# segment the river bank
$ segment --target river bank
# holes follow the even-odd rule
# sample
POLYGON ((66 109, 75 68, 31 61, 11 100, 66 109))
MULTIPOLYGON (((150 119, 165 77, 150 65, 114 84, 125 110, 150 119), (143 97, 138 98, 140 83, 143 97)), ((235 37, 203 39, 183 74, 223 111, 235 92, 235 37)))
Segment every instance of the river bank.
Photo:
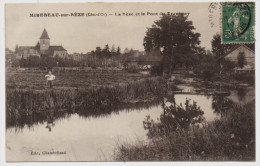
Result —
MULTIPOLYGON (((193 95, 199 95, 212 96, 212 107, 215 113, 222 115, 212 119, 205 119, 196 124, 195 116, 195 123, 186 116, 181 115, 188 111, 187 108, 193 110, 195 115, 200 108, 196 104, 187 104, 190 101, 186 99, 186 104, 177 107, 172 103, 170 107, 165 108, 164 112, 157 121, 154 119, 143 119, 144 127, 148 131, 147 136, 150 137, 149 141, 137 140, 133 144, 125 143, 121 143, 119 147, 118 145, 114 154, 114 160, 119 161, 255 161, 255 103, 254 99, 255 95, 252 80, 242 81, 234 81, 233 78, 228 79, 224 78, 217 81, 206 81, 198 77, 181 74, 176 74, 168 80, 179 88, 174 94, 193 95), (191 123, 185 128, 171 127, 177 124, 182 127, 182 120, 178 121, 178 118, 185 119, 191 123), (185 110, 181 114, 180 110, 185 110)), ((208 110, 202 109, 202 115, 208 110)), ((177 101, 175 99, 170 101, 177 101)))
MULTIPOLYGON (((232 160, 236 160, 236 156, 241 155, 237 151, 228 151, 224 153, 223 149, 234 149, 241 148, 246 154, 238 159, 248 161, 254 160, 253 152, 252 148, 254 143, 247 139, 248 144, 241 142, 237 145, 229 142, 234 138, 232 132, 236 131, 234 137, 240 139, 238 130, 229 130, 230 126, 240 125, 238 129, 242 128, 241 131, 246 127, 251 134, 252 124, 236 124, 237 121, 247 121, 251 119, 243 112, 239 111, 240 106, 252 112, 254 108, 254 87, 241 87, 243 91, 238 90, 237 88, 229 89, 210 88, 203 86, 198 87, 192 86, 195 84, 200 85, 202 81, 192 77, 174 75, 176 78, 167 80, 160 77, 155 77, 147 76, 143 79, 140 75, 136 81, 129 81, 122 84, 112 84, 105 86, 99 86, 64 88, 58 87, 51 90, 11 88, 7 88, 6 93, 7 101, 7 135, 9 142, 7 142, 7 153, 19 154, 23 150, 25 155, 27 150, 34 150, 40 148, 50 152, 51 149, 66 150, 68 153, 57 160, 63 161, 68 159, 72 161, 109 161, 113 160, 120 161, 153 160, 175 161, 200 160, 211 160, 215 161, 232 160), (173 101, 172 94, 177 106, 185 105, 188 99, 190 104, 196 103, 196 108, 199 107, 203 112, 202 114, 205 119, 201 124, 204 128, 197 128, 197 126, 192 126, 189 130, 174 132, 170 132, 167 136, 163 135, 153 138, 148 138, 149 131, 144 128, 143 124, 149 115, 153 120, 160 119, 165 112, 162 105, 165 101, 166 106, 173 101), (231 114, 238 117, 230 124, 230 119, 223 121, 223 117, 227 116, 227 112, 241 112, 239 115, 231 114), (24 145, 28 148, 25 152, 22 146, 14 149, 16 140, 20 138, 27 138, 19 141, 24 145), (213 153, 216 151, 208 152, 211 148, 220 148, 217 158, 213 153), (56 140, 60 140, 59 144, 52 144, 52 140, 56 140), (49 145, 42 148, 39 144, 49 145), (124 142, 129 139, 131 140, 129 144, 124 142), (95 148, 95 152, 87 150, 95 148), (77 142, 77 144, 70 142, 72 140, 77 142), (240 119, 242 114, 245 119, 240 119), (66 135, 66 139, 60 137, 66 135), (31 142, 38 142, 32 145, 31 142), (202 143, 208 142, 205 146, 202 143), (225 155, 229 152, 232 155, 225 155), (187 148, 192 150, 187 152, 187 148), (213 139, 217 142, 212 143, 213 139), (193 142, 192 146, 189 141, 193 142), (36 133, 44 133, 44 135, 36 133)), ((38 161, 37 157, 31 157, 31 161, 38 161)), ((47 157, 44 160, 48 161, 52 159, 47 157)), ((16 158, 8 160, 20 160, 16 158)))
POLYGON ((108 114, 123 109, 137 106, 143 103, 158 103, 158 97, 153 93, 156 91, 161 91, 163 88, 164 80, 158 77, 158 78, 143 79, 138 81, 132 82, 126 84, 110 86, 102 86, 94 88, 76 89, 62 89, 40 90, 24 90, 7 88, 6 93, 6 115, 7 127, 17 124, 22 124, 33 117, 37 120, 37 117, 42 117, 39 119, 43 119, 51 113, 57 115, 78 113, 78 114, 86 116, 98 116, 108 114))
POLYGON ((123 143, 116 147, 114 155, 114 160, 119 161, 255 161, 255 103, 253 101, 243 106, 235 104, 225 112, 225 116, 214 120, 210 122, 208 121, 202 121, 199 126, 192 124, 186 129, 169 129, 170 126, 162 120, 162 114, 158 123, 153 123, 148 132, 153 131, 155 135, 148 141, 136 140, 134 144, 123 143), (167 134, 160 131, 165 129, 164 128, 168 130, 167 134), (156 129, 159 124, 160 130, 156 129))

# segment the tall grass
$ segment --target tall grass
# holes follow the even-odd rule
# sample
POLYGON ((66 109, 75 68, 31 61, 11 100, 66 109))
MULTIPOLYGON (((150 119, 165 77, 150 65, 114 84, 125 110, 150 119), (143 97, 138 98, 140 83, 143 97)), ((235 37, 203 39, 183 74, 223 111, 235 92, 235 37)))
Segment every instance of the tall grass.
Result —
POLYGON ((126 108, 130 105, 136 105, 142 103, 142 102, 155 101, 158 99, 152 92, 153 89, 161 89, 163 80, 160 78, 151 78, 153 79, 148 79, 137 81, 122 85, 107 86, 103 86, 94 88, 82 89, 68 89, 46 90, 23 90, 11 89, 7 88, 6 93, 6 110, 7 126, 11 126, 17 122, 21 122, 25 118, 31 116, 40 115, 44 118, 48 112, 59 112, 60 116, 66 113, 78 113, 85 116, 92 116, 106 114, 110 114, 111 112, 126 108))
POLYGON ((212 122, 206 122, 202 123, 202 126, 192 125, 187 130, 173 130, 166 135, 162 135, 159 137, 152 138, 149 143, 141 142, 134 145, 126 145, 118 146, 114 159, 118 161, 190 161, 188 160, 197 161, 255 161, 255 112, 254 101, 244 106, 235 105, 227 111, 225 116, 212 122))

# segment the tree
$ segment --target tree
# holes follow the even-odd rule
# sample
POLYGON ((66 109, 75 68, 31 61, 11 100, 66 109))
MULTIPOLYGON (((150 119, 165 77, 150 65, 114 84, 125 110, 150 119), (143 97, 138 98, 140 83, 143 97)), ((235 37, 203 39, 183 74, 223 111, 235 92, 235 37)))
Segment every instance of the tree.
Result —
POLYGON ((116 52, 114 44, 113 46, 112 44, 111 51, 109 52, 114 53, 116 52))
POLYGON ((101 55, 101 48, 100 47, 96 47, 95 53, 99 58, 101 55))
POLYGON ((121 49, 118 45, 117 50, 116 52, 118 56, 119 55, 121 54, 121 49))
POLYGON ((226 113, 225 112, 231 108, 232 108, 233 102, 232 100, 227 97, 223 95, 216 95, 212 96, 212 108, 214 109, 214 113, 220 114, 222 118, 222 116, 226 113))
POLYGON ((223 68, 222 66, 223 71, 227 72, 231 72, 236 65, 235 64, 235 63, 229 60, 225 60, 224 62, 223 60, 223 68))
POLYGON ((121 49, 118 45, 116 52, 116 53, 117 63, 118 61, 117 65, 119 68, 121 56, 121 49))
POLYGON ((213 37, 212 41, 211 42, 212 48, 212 52, 216 57, 217 63, 219 66, 220 68, 220 66, 224 61, 225 60, 224 57, 229 50, 231 49, 232 45, 230 44, 221 44, 221 38, 220 34, 215 34, 213 37))
POLYGON ((103 56, 106 58, 110 58, 111 54, 109 47, 109 46, 107 43, 102 51, 103 56))
POLYGON ((134 51, 132 47, 129 52, 131 56, 132 55, 134 54, 134 51))
POLYGON ((243 68, 246 63, 245 57, 245 53, 243 52, 239 52, 237 59, 238 61, 238 66, 241 68, 243 68))
POLYGON ((204 80, 211 80, 213 76, 214 76, 217 71, 217 65, 215 57, 214 57, 210 55, 204 55, 204 56, 199 58, 199 63, 193 68, 193 72, 196 74, 200 75, 204 80))
POLYGON ((172 97, 167 97, 167 101, 169 102, 169 106, 166 106, 163 102, 162 104, 163 112, 157 122, 150 118, 150 115, 146 116, 146 118, 143 122, 144 129, 149 131, 148 132, 147 134, 148 138, 155 138, 158 136, 165 136, 171 133, 178 131, 184 131, 189 129, 191 125, 197 125, 204 121, 205 119, 203 115, 204 113, 201 109, 201 108, 197 106, 196 102, 190 103, 190 100, 187 99, 183 107, 182 104, 176 106, 175 102, 175 98, 173 96, 173 101, 170 101, 172 97))
POLYGON ((101 63, 105 65, 105 67, 107 67, 108 63, 108 59, 111 58, 111 54, 110 49, 108 44, 107 43, 102 51, 103 63, 101 63))
POLYGON ((149 53, 151 50, 156 49, 162 50, 162 55, 166 58, 165 62, 169 62, 168 67, 171 75, 172 72, 178 64, 183 63, 180 61, 186 54, 196 54, 199 47, 200 42, 199 38, 200 34, 194 32, 195 28, 192 23, 193 22, 188 20, 188 16, 181 14, 178 15, 163 15, 160 20, 155 21, 151 28, 148 28, 143 42, 144 47, 145 51, 149 53))
POLYGON ((124 53, 124 54, 129 53, 129 49, 127 48, 125 48, 124 53))
POLYGON ((15 50, 14 54, 15 53, 16 55, 19 51, 19 49, 18 45, 16 45, 15 50))
POLYGON ((11 66, 14 67, 19 67, 20 65, 19 60, 17 59, 15 59, 11 61, 11 66))

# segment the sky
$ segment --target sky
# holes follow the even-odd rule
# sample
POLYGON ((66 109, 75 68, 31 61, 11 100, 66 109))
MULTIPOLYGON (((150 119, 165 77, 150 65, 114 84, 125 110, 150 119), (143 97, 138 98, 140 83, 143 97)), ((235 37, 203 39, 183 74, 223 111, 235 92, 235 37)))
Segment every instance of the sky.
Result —
POLYGON ((5 13, 5 28, 6 32, 5 41, 5 47, 14 50, 16 45, 23 46, 35 46, 39 39, 45 27, 50 37, 50 45, 62 45, 70 53, 76 52, 81 53, 81 52, 85 53, 95 49, 98 45, 103 48, 107 43, 111 47, 112 45, 119 46, 123 50, 126 48, 144 51, 143 43, 143 39, 148 27, 151 27, 154 21, 160 19, 160 15, 130 16, 115 16, 115 13, 133 13, 133 14, 142 12, 147 14, 147 12, 154 13, 166 12, 177 13, 182 12, 189 13, 189 18, 193 23, 196 32, 200 33, 201 46, 211 50, 211 41, 214 34, 219 33, 220 29, 219 24, 220 15, 219 10, 216 10, 212 13, 209 12, 209 7, 210 3, 157 3, 155 2, 151 3, 59 3, 42 4, 38 3, 32 4, 6 4, 5 13), (70 14, 75 12, 82 13, 101 13, 114 14, 110 16, 72 17, 29 17, 31 13, 49 13, 70 14), (213 19, 209 22, 209 15, 212 14, 213 19), (209 24, 213 22, 214 23, 213 27, 209 24))

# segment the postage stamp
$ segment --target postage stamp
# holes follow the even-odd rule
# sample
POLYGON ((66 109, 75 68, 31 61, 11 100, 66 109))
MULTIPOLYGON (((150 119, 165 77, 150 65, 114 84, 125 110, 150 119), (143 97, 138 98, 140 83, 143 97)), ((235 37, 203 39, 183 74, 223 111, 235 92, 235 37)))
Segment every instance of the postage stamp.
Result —
POLYGON ((233 3, 229 2, 226 2, 222 4, 222 15, 221 19, 222 27, 222 43, 251 43, 255 41, 254 35, 255 21, 254 15, 255 13, 255 9, 254 11, 255 6, 254 2, 237 2, 233 3))

